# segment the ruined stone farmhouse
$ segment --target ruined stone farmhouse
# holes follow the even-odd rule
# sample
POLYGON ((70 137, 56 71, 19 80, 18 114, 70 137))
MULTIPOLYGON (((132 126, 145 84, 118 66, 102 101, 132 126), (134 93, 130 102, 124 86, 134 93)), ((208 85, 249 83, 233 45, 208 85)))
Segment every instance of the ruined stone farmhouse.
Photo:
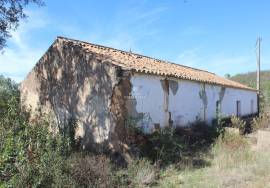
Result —
POLYGON ((38 110, 50 115, 60 124, 66 124, 72 119, 76 119, 77 123, 76 132, 76 138, 80 138, 83 146, 87 147, 92 143, 99 144, 108 143, 122 136, 123 128, 131 121, 148 133, 154 129, 168 126, 177 127, 188 126, 196 121, 201 120, 209 123, 219 115, 224 116, 236 115, 241 116, 255 114, 258 110, 257 91, 239 83, 228 80, 206 71, 172 63, 125 51, 81 41, 58 37, 21 84, 21 99, 24 106, 34 114, 38 110))

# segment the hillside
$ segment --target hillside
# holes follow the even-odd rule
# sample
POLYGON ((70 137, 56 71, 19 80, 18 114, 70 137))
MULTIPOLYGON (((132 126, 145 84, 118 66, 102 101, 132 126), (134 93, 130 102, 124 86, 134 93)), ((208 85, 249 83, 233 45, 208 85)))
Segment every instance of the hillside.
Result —
MULTIPOLYGON (((256 88, 256 72, 247 72, 249 73, 242 74, 238 74, 229 78, 231 79, 238 82, 242 83, 251 87, 256 88)), ((261 86, 263 90, 264 90, 270 86, 270 70, 266 70, 268 71, 261 71, 261 86)))
MULTIPOLYGON (((263 105, 269 106, 270 102, 270 70, 265 70, 267 71, 261 71, 261 91, 263 95, 263 100, 261 101, 265 104, 263 105)), ((238 74, 234 76, 230 77, 231 80, 236 81, 251 87, 254 88, 256 88, 256 72, 247 72, 249 73, 239 74, 238 74)))

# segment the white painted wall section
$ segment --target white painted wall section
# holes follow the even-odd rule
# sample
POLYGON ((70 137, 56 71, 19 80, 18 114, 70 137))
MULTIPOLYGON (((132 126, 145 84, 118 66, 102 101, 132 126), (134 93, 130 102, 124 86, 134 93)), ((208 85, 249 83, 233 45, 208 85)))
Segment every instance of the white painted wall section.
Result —
MULTIPOLYGON (((132 98, 131 100, 135 99, 135 103, 136 113, 132 112, 131 116, 135 116, 139 114, 139 113, 143 114, 143 119, 142 119, 138 122, 141 128, 142 126, 146 132, 150 132, 153 127, 155 123, 160 123, 158 124, 163 125, 165 120, 165 116, 163 106, 164 99, 164 95, 160 80, 154 77, 144 76, 137 76, 131 78, 132 89, 131 96, 132 94, 132 98)), ((133 101, 128 101, 131 102, 133 101)))
MULTIPOLYGON (((168 109, 171 115, 171 119, 174 127, 183 126, 188 126, 192 123, 198 120, 204 120, 209 123, 217 117, 217 103, 220 100, 220 108, 218 112, 223 116, 237 115, 237 109, 236 105, 237 101, 240 101, 240 114, 241 116, 257 113, 257 95, 256 91, 247 90, 232 88, 226 88, 216 85, 211 85, 185 80, 169 79, 169 86, 168 109)), ((165 79, 162 77, 149 75, 135 74, 131 79, 132 89, 131 93, 137 114, 144 114, 144 118, 138 122, 138 125, 144 128, 146 132, 151 132, 155 124, 159 124, 163 128, 166 124, 166 112, 164 111, 166 102, 165 100, 166 90, 162 87, 161 80, 165 79)))

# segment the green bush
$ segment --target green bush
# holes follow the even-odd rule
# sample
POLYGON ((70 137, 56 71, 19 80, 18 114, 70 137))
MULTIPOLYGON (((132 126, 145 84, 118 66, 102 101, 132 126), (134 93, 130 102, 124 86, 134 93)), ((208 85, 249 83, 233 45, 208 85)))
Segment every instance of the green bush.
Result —
POLYGON ((65 159, 67 158, 70 151, 69 140, 59 135, 53 136, 49 131, 48 127, 51 126, 46 120, 41 119, 38 121, 30 124, 28 121, 28 115, 20 111, 19 103, 17 97, 13 97, 7 102, 7 106, 4 114, 0 120, 1 133, 0 158, 0 179, 5 187, 48 187, 73 184, 68 174, 65 173, 66 169, 65 159))
POLYGON ((21 110, 19 98, 19 92, 11 80, 5 80, 4 85, 0 82, 0 99, 2 102, 0 120, 0 187, 89 187, 117 187, 122 184, 115 180, 113 171, 110 165, 110 160, 104 156, 97 156, 86 154, 84 156, 77 154, 71 154, 76 151, 71 148, 75 146, 74 138, 76 123, 76 119, 70 119, 68 125, 64 126, 65 129, 59 131, 59 134, 54 134, 48 130, 55 130, 58 126, 45 117, 41 113, 39 118, 33 119, 29 123, 29 114, 21 110), (4 95, 4 93, 9 95, 4 95))
POLYGON ((167 127, 169 128, 165 128, 158 130, 160 131, 155 132, 147 137, 147 142, 141 146, 140 150, 141 148, 142 155, 149 158, 154 162, 156 162, 164 164, 172 163, 177 161, 181 159, 182 152, 183 148, 183 138, 181 137, 177 134, 176 133, 174 128, 171 128, 167 127))
MULTIPOLYGON (((220 135, 224 134, 224 131, 225 119, 220 117, 220 119, 213 120, 212 125, 210 125, 203 121, 199 121, 199 120, 195 122, 191 125, 191 129, 193 134, 194 139, 196 139, 197 140, 193 142, 200 141, 200 142, 203 141, 209 143, 210 143, 214 142, 216 138, 220 135)), ((200 147, 201 147, 200 143, 199 146, 200 147)))
POLYGON ((18 99, 19 97, 18 84, 15 83, 15 82, 8 78, 6 78, 0 75, 0 116, 2 116, 7 108, 7 101, 9 101, 12 97, 16 97, 18 99))

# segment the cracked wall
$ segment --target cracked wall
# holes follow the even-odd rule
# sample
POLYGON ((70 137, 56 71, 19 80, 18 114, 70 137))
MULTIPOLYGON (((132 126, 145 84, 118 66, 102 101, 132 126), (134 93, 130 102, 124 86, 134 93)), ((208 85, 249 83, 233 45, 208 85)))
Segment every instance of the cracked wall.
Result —
POLYGON ((242 115, 246 115, 250 113, 250 103, 253 99, 255 106, 257 103, 257 96, 256 92, 231 88, 226 88, 215 85, 210 85, 192 81, 167 78, 161 76, 157 76, 124 71, 110 63, 110 56, 100 55, 88 51, 84 51, 80 45, 69 45, 69 42, 61 41, 53 44, 35 67, 21 84, 21 99, 23 104, 27 107, 33 110, 32 116, 36 116, 35 111, 41 109, 42 113, 51 114, 59 126, 59 130, 65 129, 70 119, 76 119, 78 123, 76 131, 76 138, 80 141, 82 148, 109 148, 115 151, 120 151, 126 148, 125 141, 126 130, 124 126, 131 115, 135 118, 139 127, 142 127, 145 132, 152 132, 156 127, 175 126, 187 126, 199 119, 205 120, 209 122, 215 117, 217 100, 222 100, 222 113, 226 115, 232 115, 236 113, 235 104, 236 100, 241 100, 242 115))
POLYGON ((208 100, 205 88, 205 84, 202 84, 202 87, 200 92, 199 93, 200 99, 202 100, 203 106, 203 116, 202 120, 205 121, 206 121, 206 115, 208 100))
POLYGON ((66 128, 70 119, 77 119, 76 138, 83 149, 107 149, 108 146, 112 147, 116 144, 120 144, 112 140, 117 138, 118 134, 114 132, 115 128, 120 126, 123 120, 123 101, 121 97, 124 95, 121 86, 123 82, 119 76, 120 69, 107 62, 108 57, 89 52, 85 52, 80 45, 69 45, 68 42, 62 41, 53 44, 45 55, 40 60, 33 70, 21 84, 21 88, 22 104, 33 111, 32 116, 35 116, 34 112, 38 109, 41 109, 42 113, 49 114, 53 117, 58 126, 59 131, 66 128))
POLYGON ((163 106, 164 114, 165 118, 163 124, 165 127, 169 127, 171 125, 170 121, 171 123, 171 114, 169 110, 169 100, 170 88, 169 81, 166 79, 162 80, 160 80, 163 92, 164 97, 163 98, 163 106))
POLYGON ((146 133, 152 132, 154 125, 163 127, 165 125, 167 117, 164 111, 164 99, 166 96, 164 95, 161 79, 153 79, 152 76, 145 75, 141 76, 137 76, 137 74, 132 75, 130 80, 131 82, 132 88, 129 99, 126 102, 128 113, 131 118, 136 120, 138 127, 142 128, 146 133))
POLYGON ((223 99, 225 95, 226 88, 225 87, 221 87, 219 94, 219 100, 222 104, 223 99))
POLYGON ((256 101, 256 92, 231 88, 227 88, 216 85, 212 85, 185 80, 181 80, 170 78, 166 78, 158 76, 141 74, 134 74, 131 78, 132 89, 131 93, 134 99, 131 105, 136 114, 145 114, 149 117, 147 122, 144 117, 144 121, 138 122, 138 126, 144 127, 146 132, 150 132, 157 127, 173 126, 175 127, 188 126, 197 121, 198 120, 204 120, 210 124, 216 117, 216 102, 221 100, 221 111, 223 116, 230 116, 236 113, 235 104, 236 100, 242 100, 241 104, 245 107, 245 116, 253 112, 250 107, 251 100, 256 101))

